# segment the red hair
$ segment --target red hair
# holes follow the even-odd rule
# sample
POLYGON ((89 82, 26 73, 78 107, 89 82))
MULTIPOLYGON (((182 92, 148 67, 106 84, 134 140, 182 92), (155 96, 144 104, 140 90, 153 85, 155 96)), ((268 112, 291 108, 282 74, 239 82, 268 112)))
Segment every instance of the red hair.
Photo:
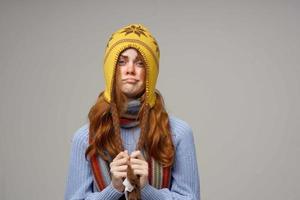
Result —
MULTIPOLYGON (((152 157, 165 167, 173 165, 175 152, 172 140, 169 119, 167 112, 165 111, 163 98, 160 94, 158 90, 156 90, 156 100, 155 104, 151 109, 143 102, 139 114, 141 133, 139 143, 139 148, 145 148, 147 154, 152 157), (150 121, 150 124, 146 123, 150 121)), ((124 151, 120 134, 119 115, 118 110, 115 102, 109 103, 105 100, 102 92, 99 96, 95 104, 90 109, 88 116, 90 122, 89 131, 89 136, 92 142, 88 147, 85 154, 86 157, 91 156, 95 154, 101 156, 102 159, 109 161, 108 153, 113 159, 119 152, 124 151)))
MULTIPOLYGON (((113 87, 111 104, 104 99, 104 92, 100 93, 96 102, 91 108, 88 115, 89 121, 89 136, 91 142, 85 153, 85 157, 91 156, 95 154, 101 156, 104 160, 109 161, 108 154, 112 159, 119 153, 124 150, 120 134, 120 130, 119 117, 126 108, 127 102, 127 97, 122 93, 117 81, 120 77, 119 70, 115 70, 116 72, 113 81, 113 87)), ((137 147, 138 150, 144 149, 148 156, 151 156, 160 163, 163 167, 167 167, 173 165, 175 151, 171 135, 171 131, 168 113, 166 112, 163 98, 158 90, 155 91, 156 99, 155 105, 151 108, 145 101, 146 95, 145 88, 141 98, 141 107, 138 114, 139 124, 141 131, 140 138, 137 147)), ((142 57, 138 50, 138 55, 142 57)))
MULTIPOLYGON (((104 97, 104 92, 100 93, 96 102, 91 108, 88 115, 89 121, 89 139, 90 143, 85 153, 85 157, 99 156, 104 160, 110 162, 110 158, 115 158, 124 149, 120 133, 120 122, 119 117, 126 108, 127 102, 127 98, 121 91, 118 84, 116 84, 116 79, 120 78, 119 74, 119 70, 115 70, 116 72, 113 81, 112 101, 109 104, 104 97)), ((139 150, 145 150, 148 158, 152 157, 164 167, 168 167, 172 166, 174 162, 175 150, 172 139, 170 123, 168 114, 165 109, 163 97, 158 90, 155 91, 156 99, 155 104, 152 108, 145 102, 146 94, 145 90, 144 90, 141 97, 141 106, 138 115, 139 124, 141 131, 139 140, 136 149, 139 150)), ((135 189, 128 194, 130 199, 138 199, 140 196, 140 191, 139 178, 133 174, 130 165, 127 172, 127 176, 131 184, 135 185, 135 189)))

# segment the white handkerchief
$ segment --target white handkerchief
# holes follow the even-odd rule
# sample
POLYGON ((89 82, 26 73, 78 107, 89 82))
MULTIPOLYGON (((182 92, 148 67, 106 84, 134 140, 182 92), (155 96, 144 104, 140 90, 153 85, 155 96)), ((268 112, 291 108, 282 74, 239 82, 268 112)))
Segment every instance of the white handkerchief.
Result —
POLYGON ((131 192, 134 188, 134 186, 132 186, 130 182, 129 182, 127 178, 123 181, 123 185, 125 186, 125 191, 127 191, 131 192))
POLYGON ((129 182, 127 178, 123 181, 123 185, 125 186, 125 190, 124 191, 126 200, 128 199, 128 194, 127 193, 132 191, 134 189, 134 185, 133 187, 130 182, 129 182))

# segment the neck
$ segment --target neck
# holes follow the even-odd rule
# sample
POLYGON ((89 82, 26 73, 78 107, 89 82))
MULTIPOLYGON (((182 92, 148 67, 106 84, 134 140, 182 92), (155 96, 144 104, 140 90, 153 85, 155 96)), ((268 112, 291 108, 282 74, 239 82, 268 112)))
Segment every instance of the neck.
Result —
POLYGON ((128 102, 139 99, 137 98, 127 97, 127 100, 128 102))

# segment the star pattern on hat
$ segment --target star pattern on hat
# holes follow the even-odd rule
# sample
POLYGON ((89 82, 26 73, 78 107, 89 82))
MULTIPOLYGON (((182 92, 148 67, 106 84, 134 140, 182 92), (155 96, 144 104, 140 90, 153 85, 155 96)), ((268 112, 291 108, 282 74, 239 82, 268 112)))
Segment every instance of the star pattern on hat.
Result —
POLYGON ((109 39, 109 40, 106 47, 108 48, 110 41, 112 40, 115 33, 113 33, 109 39))
POLYGON ((158 45, 156 41, 153 41, 153 42, 156 46, 156 52, 159 54, 160 51, 158 45))
POLYGON ((133 33, 139 36, 139 38, 142 34, 143 35, 146 37, 148 36, 145 34, 145 30, 140 26, 130 25, 132 26, 124 28, 123 32, 122 30, 121 33, 125 33, 125 35, 127 35, 131 33, 133 33))
POLYGON ((155 39, 152 35, 148 35, 153 39, 153 42, 156 47, 156 51, 159 55, 160 53, 160 52, 158 44, 155 39))

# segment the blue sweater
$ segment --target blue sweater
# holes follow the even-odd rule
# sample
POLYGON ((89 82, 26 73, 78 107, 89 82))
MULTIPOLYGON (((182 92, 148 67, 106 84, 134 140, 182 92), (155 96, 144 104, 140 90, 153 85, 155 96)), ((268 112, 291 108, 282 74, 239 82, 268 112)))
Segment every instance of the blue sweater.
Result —
MULTIPOLYGON (((184 121, 173 116, 169 116, 173 142, 176 148, 175 161, 172 171, 172 180, 170 188, 157 189, 149 184, 145 185, 141 192, 141 196, 143 200, 169 200, 173 199, 180 200, 200 200, 200 185, 197 162, 193 133, 191 127, 184 121)), ((96 191, 90 164, 84 157, 85 151, 88 146, 88 137, 89 125, 87 123, 76 131, 72 139, 71 153, 67 179, 66 182, 65 195, 64 200, 117 200, 124 194, 114 188, 111 184, 101 191, 96 191)), ((121 128, 121 136, 125 149, 127 149, 129 154, 134 151, 140 134, 140 128, 137 126, 132 128, 121 128)))

